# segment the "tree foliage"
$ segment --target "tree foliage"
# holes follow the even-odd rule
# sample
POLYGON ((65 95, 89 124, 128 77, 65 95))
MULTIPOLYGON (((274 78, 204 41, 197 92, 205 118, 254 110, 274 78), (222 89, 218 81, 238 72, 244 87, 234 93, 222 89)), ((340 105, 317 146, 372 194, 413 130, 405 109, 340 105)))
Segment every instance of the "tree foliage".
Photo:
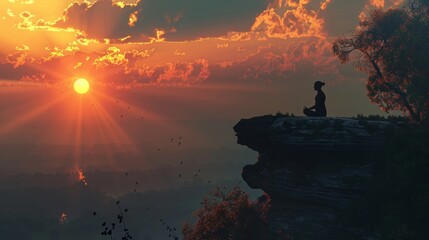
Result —
POLYGON ((378 9, 371 12, 367 19, 362 21, 351 36, 336 39, 333 44, 333 51, 343 64, 351 59, 352 53, 357 53, 355 60, 355 65, 357 69, 368 74, 367 87, 369 98, 387 112, 391 110, 399 110, 407 113, 414 122, 421 123, 428 121, 429 111, 429 62, 427 58, 429 54, 429 0, 413 0, 405 7, 386 10, 378 9))
POLYGON ((197 218, 197 223, 193 226, 187 222, 182 229, 184 240, 198 240, 202 239, 209 240, 246 240, 250 239, 271 240, 287 240, 286 236, 283 237, 279 234, 272 233, 268 228, 266 217, 269 205, 269 201, 261 202, 251 202, 248 195, 237 187, 227 193, 223 192, 218 188, 212 192, 211 197, 204 199, 202 203, 202 208, 197 210, 194 214, 197 218))
POLYGON ((367 222, 372 222, 374 230, 379 235, 380 239, 399 240, 410 240, 429 239, 429 181, 427 177, 429 173, 429 148, 427 148, 429 141, 429 129, 425 128, 417 128, 415 129, 405 129, 393 132, 388 141, 385 157, 378 160, 379 165, 375 173, 375 177, 371 185, 368 210, 367 222))

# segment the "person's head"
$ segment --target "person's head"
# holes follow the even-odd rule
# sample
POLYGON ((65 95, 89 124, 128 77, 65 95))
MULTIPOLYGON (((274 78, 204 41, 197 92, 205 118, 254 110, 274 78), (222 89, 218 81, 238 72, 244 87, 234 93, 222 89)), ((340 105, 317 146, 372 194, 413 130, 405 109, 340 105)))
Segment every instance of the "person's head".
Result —
POLYGON ((322 86, 326 85, 325 84, 325 83, 320 81, 316 81, 314 84, 314 89, 317 91, 321 90, 322 86))

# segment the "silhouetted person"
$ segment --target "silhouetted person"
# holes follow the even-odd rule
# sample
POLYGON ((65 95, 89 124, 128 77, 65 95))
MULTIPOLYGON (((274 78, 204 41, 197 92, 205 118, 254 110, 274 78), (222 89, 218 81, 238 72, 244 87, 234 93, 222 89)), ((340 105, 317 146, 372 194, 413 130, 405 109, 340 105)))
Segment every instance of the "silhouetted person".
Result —
POLYGON ((306 116, 311 117, 326 117, 327 113, 325 103, 326 97, 324 93, 321 89, 325 84, 325 83, 320 81, 316 81, 314 84, 314 88, 317 92, 317 94, 315 98, 315 105, 309 108, 305 107, 304 108, 303 112, 306 116))

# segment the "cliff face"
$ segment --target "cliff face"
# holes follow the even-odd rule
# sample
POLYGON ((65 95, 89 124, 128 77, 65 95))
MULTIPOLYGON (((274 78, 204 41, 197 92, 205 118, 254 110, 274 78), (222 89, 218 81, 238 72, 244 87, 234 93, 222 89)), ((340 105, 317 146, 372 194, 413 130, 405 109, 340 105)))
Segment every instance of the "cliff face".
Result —
POLYGON ((243 168, 242 177, 251 188, 263 190, 271 198, 271 206, 269 214, 269 223, 274 231, 282 230, 291 234, 294 239, 374 239, 370 232, 362 228, 355 227, 352 223, 344 222, 344 219, 350 219, 355 216, 347 216, 352 208, 359 207, 360 200, 364 197, 374 168, 373 159, 384 145, 385 136, 387 131, 396 127, 389 122, 360 120, 345 118, 321 118, 262 116, 250 119, 241 120, 234 128, 239 144, 245 145, 259 153, 258 162, 252 165, 248 165, 243 168))

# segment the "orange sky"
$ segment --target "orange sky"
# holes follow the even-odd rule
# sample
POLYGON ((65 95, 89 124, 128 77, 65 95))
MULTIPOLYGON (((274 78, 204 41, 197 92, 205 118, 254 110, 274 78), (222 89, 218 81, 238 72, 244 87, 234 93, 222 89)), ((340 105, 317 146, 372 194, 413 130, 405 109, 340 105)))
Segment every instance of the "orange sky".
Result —
MULTIPOLYGON (((239 75, 258 80, 273 80, 266 77, 260 79, 261 75, 274 73, 279 76, 292 71, 305 60, 317 66, 317 74, 336 73, 338 69, 330 52, 330 43, 332 39, 326 26, 326 22, 342 21, 344 19, 330 19, 326 13, 333 7, 338 11, 348 11, 330 1, 290 0, 285 1, 279 0, 270 3, 254 0, 246 3, 251 7, 244 8, 245 1, 236 1, 238 4, 231 4, 227 1, 217 3, 224 6, 214 10, 208 3, 196 4, 202 1, 192 1, 181 9, 180 1, 174 6, 169 7, 166 1, 113 1, 107 0, 91 1, 7 0, 0 2, 0 27, 1 41, 0 48, 3 79, 57 82, 65 78, 86 75, 100 83, 131 84, 136 85, 140 84, 191 85, 205 81, 218 71, 232 68, 242 72, 257 65, 260 69, 239 75), (99 71, 108 69, 119 79, 111 79, 110 75, 100 78, 99 71), (229 14, 228 7, 236 11, 229 14), (199 20, 203 24, 194 24, 199 20)), ((360 2, 361 8, 353 11, 358 15, 346 20, 350 23, 349 32, 352 31, 358 17, 372 6, 380 7, 393 5, 396 1, 390 2, 372 0, 360 2)))
MULTIPOLYGON (((143 117, 147 120, 171 120, 171 130, 180 131, 180 127, 173 123, 176 119, 236 119, 281 111, 300 115, 303 105, 309 106, 313 103, 314 93, 312 87, 314 81, 321 80, 326 82, 328 114, 332 116, 347 116, 380 112, 365 96, 364 75, 355 72, 351 65, 340 65, 331 52, 331 43, 333 38, 352 32, 359 20, 371 9, 378 7, 388 8, 400 4, 400 0, 361 0, 357 1, 311 0, 277 0, 273 1, 251 0, 220 0, 216 2, 196 0, 178 0, 173 3, 166 0, 119 1, 103 0, 84 1, 68 0, 61 1, 41 0, 2 0, 0 4, 0 115, 0 134, 2 142, 19 130, 24 139, 23 127, 31 127, 36 122, 49 122, 52 135, 42 131, 37 137, 54 139, 58 137, 75 141, 78 128, 90 128, 93 134, 84 138, 95 141, 118 139, 123 143, 133 142, 125 128, 130 132, 137 122, 122 125, 118 118, 132 106, 132 113, 127 112, 127 117, 138 119, 143 117), (88 79, 92 88, 87 96, 77 96, 72 89, 73 81, 81 77, 88 79), (64 132, 57 130, 67 128, 64 132)), ((204 139, 204 133, 197 133, 191 129, 190 134, 197 139, 204 139)))

